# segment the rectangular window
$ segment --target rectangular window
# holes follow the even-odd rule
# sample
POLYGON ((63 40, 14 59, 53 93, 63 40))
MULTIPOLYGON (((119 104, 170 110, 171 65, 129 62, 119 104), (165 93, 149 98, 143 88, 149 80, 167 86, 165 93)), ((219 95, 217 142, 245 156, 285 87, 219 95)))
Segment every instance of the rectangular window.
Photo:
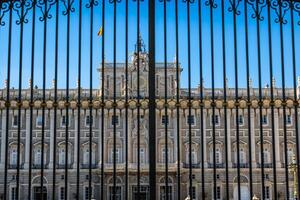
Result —
POLYGON ((13 200, 17 200, 16 193, 16 187, 12 187, 11 190, 11 199, 13 200))
POLYGON ((161 119, 162 120, 161 123, 163 124, 167 124, 168 126, 169 122, 169 118, 168 115, 163 115, 161 119))
POLYGON ((86 118, 85 122, 85 126, 88 126, 93 125, 93 116, 87 115, 86 118))
POLYGON ((215 115, 213 116, 212 114, 211 119, 211 124, 213 125, 214 124, 218 126, 219 124, 220 126, 220 122, 219 115, 215 115))
POLYGON ((63 187, 61 187, 59 193, 59 200, 65 200, 65 188, 63 187))
POLYGON ((43 123, 43 117, 41 116, 37 116, 36 119, 36 127, 42 127, 43 123))
POLYGON ((113 115, 111 119, 111 125, 114 126, 114 125, 118 126, 119 124, 119 116, 115 115, 113 115))
POLYGON ((13 127, 18 127, 18 115, 14 115, 13 117, 12 124, 13 127))
POLYGON ((263 125, 267 125, 268 123, 268 116, 267 115, 263 115, 262 118, 262 123, 263 125))
POLYGON ((221 188, 222 187, 218 186, 216 188, 216 198, 217 200, 221 200, 222 196, 221 198, 221 188))
MULTIPOLYGON (((87 186, 85 187, 84 188, 84 200, 89 200, 90 198, 89 187, 87 186)), ((93 187, 91 187, 91 197, 93 200, 93 187)))
POLYGON ((189 115, 187 118, 187 124, 195 125, 195 119, 194 115, 189 115))
POLYGON ((240 126, 244 124, 244 119, 243 115, 239 115, 238 122, 240 126))
POLYGON ((287 125, 292 125, 292 119, 291 115, 287 115, 286 120, 287 125))

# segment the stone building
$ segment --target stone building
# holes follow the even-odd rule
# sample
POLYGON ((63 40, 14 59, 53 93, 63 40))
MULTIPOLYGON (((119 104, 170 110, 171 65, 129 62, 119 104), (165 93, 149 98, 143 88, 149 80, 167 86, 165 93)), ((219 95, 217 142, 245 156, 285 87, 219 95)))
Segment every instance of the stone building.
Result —
MULTIPOLYGON (((89 127, 92 123, 92 196, 98 200, 100 194, 101 166, 104 162, 104 187, 105 199, 112 199, 113 143, 113 127, 116 123, 117 199, 124 199, 125 191, 125 163, 126 159, 125 148, 125 126, 126 122, 124 104, 126 80, 124 63, 117 63, 116 91, 118 107, 114 116, 111 102, 113 95, 113 63, 105 63, 104 76, 104 90, 98 89, 93 89, 93 96, 94 102, 100 102, 102 93, 106 98, 104 124, 101 125, 101 109, 95 105, 91 115, 86 103, 89 96, 89 89, 81 89, 80 136, 78 138, 78 112, 75 104, 70 103, 68 124, 64 105, 65 90, 58 90, 58 104, 55 130, 53 101, 54 88, 46 89, 46 97, 44 155, 44 190, 48 199, 52 199, 52 171, 56 167, 56 198, 60 200, 64 199, 65 160, 66 124, 69 130, 68 145, 68 193, 69 199, 74 199, 76 192, 76 180, 77 162, 80 167, 80 198, 87 199, 88 194, 89 148, 89 142, 90 134, 89 127), (101 140, 102 132, 104 126, 104 141, 101 140), (104 151, 102 160, 101 155, 102 144, 104 151), (54 155, 57 159, 54 167, 54 155), (56 143, 53 142, 56 133, 56 143)), ((217 195, 214 199, 225 199, 225 130, 224 109, 219 107, 217 102, 214 117, 209 103, 204 103, 204 116, 202 120, 199 104, 195 103, 191 110, 192 115, 188 115, 188 109, 184 106, 187 98, 187 89, 181 88, 180 93, 181 104, 180 115, 180 124, 177 124, 176 109, 169 108, 167 116, 161 107, 165 93, 165 78, 167 78, 168 97, 169 101, 175 102, 177 84, 176 75, 176 62, 167 64, 167 77, 164 76, 165 69, 164 63, 156 63, 156 70, 157 115, 156 119, 157 131, 157 195, 158 199, 164 199, 165 184, 165 143, 168 143, 168 163, 170 192, 171 199, 183 199, 187 196, 189 184, 189 124, 191 124, 193 181, 193 199, 201 199, 201 173, 202 160, 205 167, 205 196, 209 199, 213 199, 213 123, 215 124, 215 136, 216 142, 215 155, 217 183, 217 195), (181 168, 181 184, 182 196, 177 198, 177 165, 179 161, 181 168), (168 128, 168 141, 165 141, 165 122, 168 128), (177 138, 178 125, 180 129, 180 138, 177 138), (205 133, 202 142, 201 129, 205 133), (202 148, 204 157, 201 158, 202 148), (180 149, 176 148, 179 142, 180 149)), ((26 199, 28 194, 28 178, 30 159, 30 150, 32 154, 32 197, 37 199, 41 192, 40 183, 41 159, 42 155, 41 144, 43 119, 41 109, 42 89, 34 88, 34 95, 33 116, 31 121, 29 109, 24 102, 21 112, 21 123, 18 124, 18 110, 12 101, 8 120, 6 118, 6 110, 1 99, 0 128, 1 126, 0 189, 3 198, 3 180, 5 159, 7 155, 9 199, 14 199, 16 187, 17 147, 17 134, 19 124, 21 128, 20 157, 20 189, 21 199, 26 199), (5 155, 5 142, 8 135, 8 154, 5 155), (10 127, 6 136, 6 119, 10 127), (32 122, 32 133, 29 129, 32 122)), ((250 85, 252 103, 250 111, 242 104, 247 94, 244 88, 239 89, 240 100, 238 120, 236 120, 236 110, 230 103, 234 102, 235 92, 234 88, 227 88, 228 100, 227 119, 228 147, 227 151, 229 172, 229 189, 231 199, 237 199, 237 155, 239 151, 240 164, 241 199, 250 199, 249 190, 249 164, 252 164, 254 194, 260 195, 261 187, 261 162, 260 115, 257 103, 259 90, 250 85), (236 137, 237 127, 239 127, 240 142, 238 151, 236 137), (251 158, 249 162, 249 146, 251 146, 251 158), (251 133, 251 139, 249 144, 249 129, 251 133), (248 116, 252 118, 248 125, 248 116)), ((285 162, 290 163, 296 153, 295 126, 296 125, 294 109, 287 101, 286 116, 283 117, 283 110, 280 99, 283 91, 275 85, 273 80, 275 98, 274 119, 272 117, 269 103, 270 95, 270 87, 263 88, 264 101, 261 116, 264 150, 265 189, 266 199, 274 198, 272 169, 276 163, 279 199, 284 199, 285 192, 284 181, 285 162), (288 158, 286 162, 284 151, 284 118, 286 117, 287 151, 288 158), (275 146, 275 163, 273 161, 273 146, 275 146), (275 138, 275 144, 271 143, 273 133, 275 138), (273 119, 275 127, 271 129, 273 119)), ((140 127, 137 127, 137 111, 135 102, 138 96, 137 87, 137 54, 134 53, 128 67, 128 93, 129 97, 128 122, 128 143, 129 199, 136 199, 137 189, 137 134, 139 129, 140 141, 141 199, 149 199, 148 167, 148 109, 142 105, 140 109, 140 127)), ((141 44, 139 77, 140 75, 140 101, 146 101, 148 93, 148 56, 141 44)), ((200 88, 192 88, 193 102, 199 102, 200 88)), ((205 102, 210 102, 212 90, 208 88, 203 88, 205 102)), ((216 101, 222 102, 223 94, 223 89, 215 88, 216 101)), ((70 90, 70 102, 76 102, 78 88, 70 90)), ((22 91, 24 99, 28 103, 30 95, 30 87, 22 91)), ((17 90, 11 89, 10 95, 13 102, 17 95, 17 90)), ((287 98, 293 98, 293 89, 286 89, 287 98)), ((293 176, 289 175, 290 192, 293 192, 293 176)), ((0 96, 6 97, 6 85, 0 92, 0 96)), ((300 83, 296 92, 299 94, 300 83)), ((99 72, 101 78, 101 66, 99 72)))

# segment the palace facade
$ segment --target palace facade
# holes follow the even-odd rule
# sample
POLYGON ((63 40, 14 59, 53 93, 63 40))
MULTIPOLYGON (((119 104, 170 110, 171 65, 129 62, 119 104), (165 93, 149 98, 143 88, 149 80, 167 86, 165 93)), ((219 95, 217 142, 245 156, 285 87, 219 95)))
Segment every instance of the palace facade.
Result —
MULTIPOLYGON (((76 175, 78 162, 80 167, 80 199, 88 199, 88 180, 92 179, 92 196, 96 199, 100 199, 101 166, 104 162, 104 187, 105 199, 112 199, 113 173, 113 128, 116 124, 117 199, 124 199, 125 191, 125 163, 126 159, 125 148, 128 147, 129 199, 137 199, 137 133, 139 128, 140 144, 141 199, 149 199, 149 189, 148 172, 149 166, 148 113, 147 106, 148 84, 147 80, 148 72, 148 55, 141 47, 139 75, 140 76, 139 93, 141 101, 140 114, 140 127, 137 126, 137 115, 136 100, 138 95, 137 88, 137 53, 133 55, 128 67, 128 80, 126 84, 125 63, 117 63, 116 89, 117 103, 116 115, 113 115, 113 63, 105 63, 104 74, 104 90, 98 89, 93 90, 94 107, 91 114, 88 107, 89 89, 81 89, 82 99, 80 117, 77 111, 77 88, 70 90, 69 122, 67 122, 66 111, 64 102, 65 90, 58 90, 58 103, 55 129, 53 100, 54 96, 54 87, 46 90, 44 145, 44 189, 46 198, 52 200, 53 168, 56 167, 56 199, 61 200, 65 199, 65 157, 68 152, 68 199, 74 199, 76 192, 76 175), (129 105, 128 112, 128 142, 127 146, 125 132, 126 122, 124 105, 126 86, 128 86, 129 105), (90 151, 89 140, 92 136, 92 178, 88 176, 90 151), (101 124, 101 105, 94 102, 101 102, 101 95, 105 95, 104 118, 104 124, 101 124), (66 131, 67 124, 69 133, 68 142, 69 150, 65 153, 66 131), (78 137, 78 116, 80 120, 80 137, 78 137), (92 135, 88 129, 92 123, 92 135), (54 167, 54 156, 57 163, 54 167), (105 138, 102 142, 102 132, 105 138), (56 133, 56 143, 53 142, 56 133), (104 150, 102 159, 102 144, 104 150)), ((190 116, 186 105, 188 90, 180 87, 180 123, 177 125, 177 115, 175 106, 177 91, 176 62, 167 64, 167 77, 165 77, 164 63, 156 63, 156 84, 157 106, 156 126, 157 168, 157 199, 165 199, 165 154, 168 152, 169 190, 171 199, 183 199, 188 195, 189 181, 189 124, 191 124, 192 150, 193 194, 192 199, 201 199, 202 184, 202 161, 205 167, 205 195, 207 199, 225 199, 226 184, 225 179, 225 124, 223 104, 216 104, 214 117, 212 113, 211 103, 212 89, 203 88, 204 100, 203 119, 201 119, 201 107, 199 103, 200 87, 192 89, 193 103, 190 116), (217 196, 213 197, 213 132, 215 134, 215 160, 217 183, 216 191, 217 196), (167 116, 164 110, 165 79, 167 79, 169 106, 167 116), (181 190, 182 197, 177 197, 177 166, 180 162, 181 190), (168 127, 168 141, 165 140, 165 123, 168 127), (180 138, 176 137, 178 127, 180 131, 180 138), (168 142, 168 151, 164 147, 168 142), (202 140, 201 129, 204 135, 202 140)), ((251 101, 250 114, 243 103, 246 99, 246 89, 239 89, 239 94, 241 98, 237 116, 236 109, 230 103, 234 102, 235 92, 234 88, 227 88, 228 100, 227 111, 227 152, 229 172, 229 190, 231 199, 237 199, 237 157, 239 153, 240 161, 241 199, 250 200, 249 187, 249 164, 252 164, 252 174, 254 192, 258 197, 261 193, 261 165, 265 171, 265 189, 266 199, 273 199, 275 194, 281 199, 285 199, 285 162, 291 163, 296 151, 295 112, 293 106, 286 105, 286 116, 283 115, 283 109, 279 102, 282 96, 282 90, 276 86, 275 79, 273 82, 275 99, 274 118, 272 118, 269 102, 270 96, 270 87, 263 88, 263 107, 260 120, 260 114, 257 102, 259 90, 250 84, 251 101), (273 193, 273 167, 276 163, 278 194, 273 193), (261 162, 261 132, 263 136, 263 147, 264 163, 261 162), (286 131, 287 159, 284 153, 284 130, 286 131), (238 127, 240 141, 238 150, 236 136, 238 127), (275 163, 273 159, 273 147, 275 147, 275 163), (276 143, 272 143, 273 135, 276 143), (262 122, 262 132, 259 126, 262 122), (284 116, 286 123, 284 128, 284 116), (271 128, 274 121, 274 129, 271 128), (250 115, 250 125, 248 120, 250 115)), ((16 186, 17 148, 18 125, 21 127, 20 182, 20 189, 21 199, 26 199, 28 194, 28 178, 30 159, 30 150, 32 154, 32 199, 38 199, 41 192, 40 184, 41 162, 42 153, 41 144, 43 119, 42 114, 42 89, 34 88, 34 96, 33 115, 30 119, 30 110, 27 104, 30 96, 30 84, 28 89, 23 89, 22 93, 24 98, 20 116, 12 101, 7 120, 3 101, 1 100, 0 126, 1 136, 0 179, 0 196, 3 196, 5 156, 7 157, 9 198, 14 199, 16 186), (6 145, 6 137, 8 137, 8 154, 5 154, 6 145), (8 119, 8 134, 6 136, 6 124, 8 119), (17 122, 20 117, 21 124, 17 122)), ((216 101, 222 102, 223 94, 223 89, 215 88, 216 101)), ((10 89, 10 96, 13 102, 17 97, 18 90, 10 89)), ((290 195, 293 195, 293 175, 289 174, 290 195)), ((293 89, 286 89, 287 98, 293 98, 293 89)), ((6 85, 0 92, 1 98, 6 99, 6 85)), ((296 92, 300 95, 300 83, 296 92)), ((101 77, 102 67, 99 71, 101 77)))

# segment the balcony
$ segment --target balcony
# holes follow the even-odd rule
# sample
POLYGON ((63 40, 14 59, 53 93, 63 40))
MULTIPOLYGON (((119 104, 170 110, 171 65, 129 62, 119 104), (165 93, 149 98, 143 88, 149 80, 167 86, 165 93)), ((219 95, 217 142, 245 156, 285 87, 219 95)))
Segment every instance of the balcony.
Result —
POLYGON ((99 166, 96 164, 90 164, 92 165, 86 164, 82 164, 81 167, 83 169, 87 169, 92 168, 90 169, 95 169, 99 166))
MULTIPOLYGON (((193 163, 192 166, 192 168, 200 168, 201 167, 200 163, 193 163)), ((183 163, 183 168, 189 168, 190 166, 190 164, 188 163, 183 163)))
MULTIPOLYGON (((58 164, 56 168, 59 169, 65 169, 65 164, 58 164)), ((73 164, 68 164, 67 167, 68 169, 72 169, 73 168, 73 164)))
POLYGON ((262 163, 264 164, 259 163, 258 162, 257 167, 260 168, 263 166, 265 168, 272 168, 273 166, 273 164, 271 163, 262 163))
MULTIPOLYGON (((249 167, 248 163, 240 163, 239 166, 239 168, 248 168, 249 167)), ((237 163, 233 163, 233 168, 238 168, 238 164, 237 163)))
POLYGON ((208 163, 208 168, 214 168, 214 166, 217 168, 224 168, 225 166, 225 164, 223 163, 218 163, 214 164, 212 163, 208 163))

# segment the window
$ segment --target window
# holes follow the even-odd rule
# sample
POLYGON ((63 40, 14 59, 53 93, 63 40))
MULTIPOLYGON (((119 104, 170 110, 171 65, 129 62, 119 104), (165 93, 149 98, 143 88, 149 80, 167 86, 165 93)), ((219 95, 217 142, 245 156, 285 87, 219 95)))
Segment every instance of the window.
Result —
POLYGON ((18 115, 14 115, 13 118, 12 123, 12 127, 18 127, 18 115))
POLYGON ((244 123, 244 116, 243 115, 239 115, 238 119, 238 123, 241 127, 244 123))
POLYGON ((292 125, 292 119, 291 115, 287 115, 286 117, 286 121, 287 125, 292 125))
POLYGON ((85 186, 84 189, 84 200, 89 200, 90 199, 90 194, 91 196, 92 199, 93 197, 93 187, 91 187, 91 195, 90 192, 89 188, 90 189, 88 186, 87 186, 85 186))
MULTIPOLYGON (((166 162, 166 149, 164 148, 162 148, 162 159, 161 159, 163 163, 166 162)), ((170 150, 168 147, 167 153, 168 159, 168 163, 171 162, 171 158, 170 160, 171 156, 170 154, 170 150)))
POLYGON ((63 187, 61 187, 59 193, 59 200, 65 200, 65 188, 63 187))
MULTIPOLYGON (((164 200, 167 199, 166 196, 166 191, 167 193, 166 188, 165 186, 160 186, 160 200, 164 200)), ((168 186, 168 195, 168 199, 172 199, 172 186, 168 186)))
POLYGON ((41 116, 37 116, 36 119, 36 127, 42 127, 43 123, 43 117, 41 116))
POLYGON ((192 188, 192 200, 196 200, 197 199, 196 188, 194 185, 192 188))
MULTIPOLYGON (((60 147, 59 150, 59 165, 65 165, 65 160, 66 156, 65 151, 65 147, 63 146, 64 147, 60 147)), ((68 153, 68 164, 71 164, 71 151, 69 146, 68 153)))
POLYGON ((87 115, 86 118, 85 122, 85 126, 88 126, 93 125, 93 116, 87 115))
POLYGON ((113 195, 114 195, 113 192, 113 186, 109 186, 109 200, 121 200, 122 198, 122 193, 121 186, 116 186, 115 189, 115 199, 113 195))
POLYGON ((195 125, 195 119, 194 115, 189 115, 187 118, 187 124, 195 125))
POLYGON ((268 123, 268 116, 267 115, 263 115, 262 118, 262 123, 263 125, 267 125, 268 123))
MULTIPOLYGON (((121 149, 117 148, 115 150, 115 157, 116 163, 120 163, 120 150, 121 149)), ((114 148, 111 148, 110 162, 112 162, 110 163, 114 162, 114 148)))
MULTIPOLYGON (((89 151, 90 153, 89 149, 90 151, 89 147, 85 147, 83 157, 83 164, 89 164, 90 155, 89 151)), ((92 149, 92 163, 93 165, 96 164, 95 155, 95 151, 96 150, 92 149)))
POLYGON ((16 190, 17 192, 16 187, 11 187, 11 196, 10 194, 11 198, 9 199, 13 200, 17 200, 16 192, 16 190))
POLYGON ((167 124, 168 126, 169 122, 169 118, 168 115, 164 115, 163 114, 161 123, 163 124, 167 124))
POLYGON ((221 188, 222 187, 218 186, 216 188, 216 200, 221 200, 222 199, 221 194, 221 188))
POLYGON ((265 186, 265 199, 267 200, 271 199, 271 195, 270 188, 269 186, 265 186))
POLYGON ((10 158, 10 165, 17 165, 17 148, 16 147, 12 147, 11 150, 10 155, 11 153, 10 158))
MULTIPOLYGON (((64 127, 67 125, 67 116, 63 115, 61 118, 61 126, 64 127)), ((70 116, 68 116, 68 126, 70 126, 70 116)))
POLYGON ((111 119, 111 125, 114 126, 114 125, 118 126, 119 124, 119 116, 115 115, 113 115, 111 119))
POLYGON ((220 125, 219 115, 211 115, 211 125, 216 124, 214 125, 218 125, 216 126, 220 125))

